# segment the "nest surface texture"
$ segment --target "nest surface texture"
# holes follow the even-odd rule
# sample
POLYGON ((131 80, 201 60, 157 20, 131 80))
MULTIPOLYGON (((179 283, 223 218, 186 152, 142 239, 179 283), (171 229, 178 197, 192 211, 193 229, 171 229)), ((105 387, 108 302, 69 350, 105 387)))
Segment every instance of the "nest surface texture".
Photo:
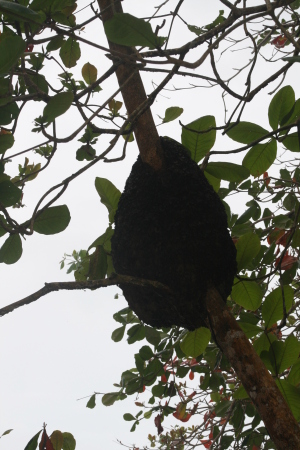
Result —
POLYGON ((115 217, 115 231, 112 240, 112 254, 114 267, 117 273, 160 282, 170 288, 173 294, 151 287, 144 287, 133 285, 120 285, 130 307, 142 321, 156 327, 166 327, 177 325, 193 330, 203 325, 207 315, 205 305, 205 297, 208 286, 215 286, 225 301, 231 290, 234 276, 236 272, 236 250, 227 228, 227 219, 224 207, 220 199, 206 179, 204 174, 182 145, 169 138, 161 138, 164 162, 163 169, 157 172, 142 161, 139 156, 126 183, 115 217))

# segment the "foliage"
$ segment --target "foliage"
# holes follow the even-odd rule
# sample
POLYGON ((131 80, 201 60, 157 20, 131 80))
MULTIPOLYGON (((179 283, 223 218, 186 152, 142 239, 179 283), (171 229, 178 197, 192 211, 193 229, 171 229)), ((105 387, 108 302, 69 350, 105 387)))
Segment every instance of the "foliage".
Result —
MULTIPOLYGON (((228 305, 268 369, 275 378, 296 419, 300 419, 299 271, 300 223, 299 197, 300 171, 297 154, 300 149, 300 102, 291 85, 281 85, 287 72, 299 63, 299 1, 287 2, 279 10, 274 3, 270 17, 266 6, 246 8, 243 39, 251 46, 249 63, 237 70, 241 77, 248 69, 246 91, 240 94, 234 84, 235 74, 225 80, 219 73, 216 62, 220 51, 226 53, 229 45, 224 36, 231 33, 233 46, 239 47, 239 39, 235 34, 235 27, 243 28, 235 6, 223 1, 230 10, 216 12, 214 20, 210 24, 199 26, 183 22, 193 37, 179 49, 168 49, 172 27, 182 2, 178 3, 178 11, 167 15, 169 31, 160 36, 160 20, 153 16, 151 23, 128 13, 118 14, 104 25, 109 41, 127 46, 143 46, 135 53, 136 63, 141 71, 146 71, 153 60, 162 64, 161 73, 172 71, 172 65, 180 67, 175 77, 189 76, 204 80, 208 86, 220 86, 225 94, 238 100, 238 104, 220 126, 213 115, 196 116, 187 124, 180 123, 182 144, 189 150, 192 159, 201 165, 208 180, 224 202, 230 230, 237 249, 238 270, 228 305), (262 105, 270 126, 266 129, 254 122, 241 120, 247 102, 259 102, 258 93, 276 79, 278 83, 268 106, 262 105), (265 78, 255 89, 251 89, 251 78, 262 55, 267 64, 277 58, 283 64, 275 74, 267 65, 265 78), (204 43, 209 43, 202 59, 189 64, 184 58, 191 49, 200 47, 204 43), (214 77, 201 75, 197 70, 209 54, 214 77), (228 148, 238 145, 234 150, 222 151, 213 150, 216 140, 223 132, 228 148), (235 213, 231 202, 234 197, 248 198, 242 213, 235 213), (241 165, 232 161, 229 155, 243 154, 241 165), (273 19, 272 26, 265 26, 266 17, 273 19), (279 152, 285 150, 286 160, 279 152)), ((117 68, 119 62, 112 52, 113 69, 99 75, 95 66, 88 61, 81 68, 82 80, 73 69, 79 64, 83 41, 79 31, 99 17, 94 8, 89 23, 78 23, 75 0, 23 0, 18 3, 1 0, 2 32, 0 39, 0 234, 1 238, 0 263, 15 264, 22 257, 22 239, 35 233, 49 235, 62 232, 71 220, 68 206, 55 204, 75 179, 100 161, 115 161, 109 155, 122 135, 124 139, 122 159, 126 156, 127 143, 132 142, 132 117, 126 115, 122 102, 117 99, 118 91, 104 99, 100 86, 117 68), (43 194, 28 219, 20 224, 13 216, 26 202, 26 188, 29 181, 34 182, 57 156, 57 149, 63 144, 76 138, 84 145, 77 148, 76 159, 83 164, 80 169, 43 194), (35 118, 33 131, 47 140, 21 152, 27 155, 15 174, 9 175, 9 162, 20 157, 13 150, 15 143, 14 135, 22 117, 24 104, 42 105, 41 114, 35 118), (58 126, 72 111, 82 117, 82 123, 66 138, 60 138, 57 132, 58 126), (45 69, 52 58, 56 61, 58 89, 52 86, 52 80, 45 69), (95 144, 108 134, 114 136, 107 148, 100 154, 95 144)), ((123 419, 131 423, 132 432, 142 420, 153 418, 158 435, 148 435, 150 447, 186 449, 196 446, 208 448, 275 448, 259 416, 233 370, 214 342, 206 327, 191 332, 175 327, 157 330, 142 323, 128 307, 113 315, 119 326, 112 333, 112 341, 119 342, 126 336, 128 344, 141 341, 141 348, 135 355, 135 367, 124 370, 114 392, 102 396, 102 405, 109 406, 134 394, 139 411, 125 414, 123 419), (164 431, 164 420, 172 419, 173 427, 168 431, 164 431), (181 424, 191 420, 192 426, 181 424)), ((85 250, 75 251, 62 259, 61 269, 70 258, 68 273, 73 272, 76 281, 98 280, 113 275, 110 240, 113 234, 113 224, 120 193, 110 180, 98 177, 95 181, 96 192, 108 211, 108 228, 85 250)), ((72 435, 55 430, 49 439, 44 428, 39 448, 74 449, 76 444, 72 435)), ((161 113, 161 125, 177 119, 184 113, 180 105, 170 107, 161 113)), ((25 448, 31 450, 37 448, 40 431, 29 442, 25 448)), ((96 405, 96 394, 92 394, 86 406, 93 409, 96 405)), ((153 91, 153 99, 165 87, 162 82, 153 91)), ((107 52, 106 44, 100 44, 98 50, 107 52)))

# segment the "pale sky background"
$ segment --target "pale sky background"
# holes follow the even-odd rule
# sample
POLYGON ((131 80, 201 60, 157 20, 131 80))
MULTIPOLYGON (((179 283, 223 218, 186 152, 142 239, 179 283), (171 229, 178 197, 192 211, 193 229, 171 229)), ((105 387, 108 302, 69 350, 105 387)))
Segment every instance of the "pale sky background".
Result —
MULTIPOLYGON (((125 339, 115 344, 110 338, 112 331, 120 325, 111 318, 113 314, 127 305, 123 298, 113 299, 118 287, 111 287, 91 292, 78 291, 53 293, 28 306, 19 309, 1 318, 1 339, 0 434, 13 427, 13 433, 0 439, 0 450, 23 449, 32 436, 38 432, 46 421, 49 434, 56 429, 73 433, 77 442, 77 448, 91 450, 120 448, 117 439, 129 445, 134 443, 138 446, 148 444, 147 435, 156 433, 153 417, 139 426, 135 433, 130 433, 131 422, 124 422, 122 417, 125 412, 137 413, 139 409, 134 405, 135 395, 110 407, 103 407, 99 395, 96 408, 92 410, 85 408, 86 400, 76 401, 95 392, 114 392, 113 383, 119 382, 121 373, 134 366, 134 355, 143 343, 128 346, 125 339)), ((93 183, 96 176, 108 178, 122 191, 126 179, 137 156, 136 144, 128 144, 126 160, 112 164, 99 163, 72 183, 56 204, 67 204, 71 213, 71 223, 64 232, 53 236, 33 235, 23 242, 23 256, 15 265, 1 265, 1 307, 16 301, 40 289, 46 281, 73 281, 73 276, 59 270, 59 262, 65 253, 87 248, 108 227, 107 210, 100 202, 93 183)), ((171 106, 182 106, 185 110, 180 119, 185 125, 204 115, 216 115, 217 125, 223 124, 224 114, 220 88, 167 91, 161 92, 152 108, 156 124, 161 123, 157 115, 164 116, 165 109, 171 106)), ((60 145, 56 156, 48 169, 26 185, 24 199, 25 207, 12 213, 17 220, 25 220, 30 216, 37 201, 46 190, 83 166, 75 157, 76 151, 82 144, 75 140, 72 144, 60 145)), ((21 151, 43 140, 41 136, 31 133, 33 119, 42 113, 45 104, 36 102, 25 107, 20 119, 15 144, 10 154, 21 151)), ((202 26, 212 21, 223 7, 217 0, 210 1, 186 0, 179 13, 192 25, 202 26)), ((267 110, 270 99, 269 92, 275 88, 277 81, 246 107, 243 119, 268 127, 267 110)), ((93 49, 81 45, 82 55, 75 71, 79 80, 82 66, 87 62, 95 65, 101 74, 111 62, 93 49)), ((124 11, 143 18, 163 1, 157 0, 146 1, 124 0, 124 11)), ((220 62, 224 76, 228 74, 231 67, 239 67, 249 59, 247 51, 225 53, 220 62)), ((72 131, 79 115, 70 111, 58 124, 58 137, 65 137, 72 131)), ((82 31, 83 37, 107 46, 101 25, 98 21, 95 26, 82 31)), ((180 141, 181 128, 177 121, 159 127, 159 133, 180 141)), ((170 46, 177 46, 195 37, 181 24, 170 46)), ((189 78, 174 78, 167 88, 189 87, 189 83, 203 85, 202 81, 189 78)), ((98 98, 101 103, 116 86, 116 79, 112 78, 102 85, 103 91, 98 98)), ((218 135, 214 150, 233 148, 234 143, 218 135)), ((283 85, 290 84, 297 90, 296 77, 300 67, 296 65, 286 78, 283 85)), ((142 74, 148 93, 152 91, 152 80, 160 80, 163 76, 154 74, 142 74)), ((96 148, 98 154, 106 148, 109 138, 104 136, 99 139, 96 148)), ((175 9, 178 0, 171 0, 164 9, 165 13, 175 9)), ((17 163, 24 163, 23 156, 9 165, 9 173, 13 174, 17 163)), ((265 76, 264 68, 254 76, 253 86, 265 76)), ((245 204, 233 204, 234 211, 241 211, 245 204)), ((163 423, 166 430, 174 421, 171 417, 163 423)), ((30 161, 40 162, 39 156, 30 154, 30 161)), ((88 4, 87 0, 80 0, 78 10, 88 4)), ((206 64, 200 73, 211 75, 206 64)), ((114 154, 123 150, 121 139, 114 154)), ((270 65, 270 74, 277 69, 278 64, 270 65)), ((189 60, 200 55, 198 50, 189 56, 189 60)), ((48 74, 47 61, 42 73, 48 74)), ((140 401, 147 397, 147 393, 140 395, 140 401)), ((238 157, 233 157, 232 162, 238 162, 238 157)), ((0 239, 0 246, 4 241, 6 237, 0 239)), ((220 160, 219 154, 213 160, 220 160)), ((238 88, 241 93, 241 81, 238 88)))

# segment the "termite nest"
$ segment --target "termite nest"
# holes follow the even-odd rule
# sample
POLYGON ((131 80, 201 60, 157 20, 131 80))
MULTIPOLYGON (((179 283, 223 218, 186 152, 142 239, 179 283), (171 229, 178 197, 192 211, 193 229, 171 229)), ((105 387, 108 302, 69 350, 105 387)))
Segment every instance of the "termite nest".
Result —
POLYGON ((180 143, 168 138, 161 138, 163 157, 163 168, 157 172, 139 157, 133 166, 120 199, 115 217, 115 229, 112 241, 112 254, 114 267, 117 273, 159 282, 170 288, 170 293, 160 289, 127 284, 120 284, 129 306, 143 322, 155 327, 168 327, 176 325, 192 330, 205 325, 207 316, 205 298, 207 290, 211 285, 216 288, 225 302, 231 290, 236 269, 236 250, 227 228, 227 217, 222 201, 209 183, 200 167, 191 159, 187 150, 180 143))

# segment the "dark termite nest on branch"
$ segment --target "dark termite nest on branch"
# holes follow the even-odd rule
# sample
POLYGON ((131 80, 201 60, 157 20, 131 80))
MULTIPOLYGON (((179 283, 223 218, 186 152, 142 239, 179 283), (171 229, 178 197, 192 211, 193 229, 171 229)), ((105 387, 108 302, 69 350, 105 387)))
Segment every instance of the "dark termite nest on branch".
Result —
POLYGON ((131 285, 120 285, 130 307, 142 321, 156 327, 167 327, 178 325, 192 330, 204 325, 206 317, 205 297, 208 286, 213 286, 218 290, 225 302, 231 291, 234 276, 236 272, 236 250, 227 228, 227 219, 224 206, 199 167, 190 157, 185 148, 174 140, 167 138, 161 138, 164 162, 162 170, 156 171, 142 161, 139 156, 126 183, 125 190, 121 196, 115 218, 115 231, 112 240, 112 254, 114 267, 117 273, 160 282, 172 289, 173 295, 156 288, 131 285))

